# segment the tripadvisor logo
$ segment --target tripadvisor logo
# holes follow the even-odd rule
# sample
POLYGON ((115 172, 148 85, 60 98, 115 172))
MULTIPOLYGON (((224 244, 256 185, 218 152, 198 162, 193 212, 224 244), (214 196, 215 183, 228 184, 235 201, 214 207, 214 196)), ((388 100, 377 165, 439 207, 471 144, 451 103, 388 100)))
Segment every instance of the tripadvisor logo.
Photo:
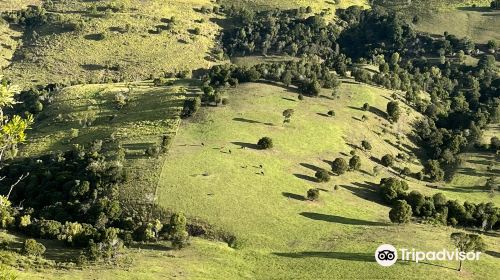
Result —
POLYGON ((417 263, 420 261, 436 261, 434 260, 443 261, 448 260, 450 261, 455 260, 459 261, 470 260, 479 260, 481 252, 463 252, 456 249, 453 251, 449 251, 444 249, 439 251, 431 251, 425 252, 421 251, 417 251, 414 249, 399 248, 399 255, 398 250, 393 246, 389 244, 384 244, 379 246, 375 252, 375 261, 382 266, 386 267, 391 266, 397 262, 398 258, 403 261, 413 261, 417 263))

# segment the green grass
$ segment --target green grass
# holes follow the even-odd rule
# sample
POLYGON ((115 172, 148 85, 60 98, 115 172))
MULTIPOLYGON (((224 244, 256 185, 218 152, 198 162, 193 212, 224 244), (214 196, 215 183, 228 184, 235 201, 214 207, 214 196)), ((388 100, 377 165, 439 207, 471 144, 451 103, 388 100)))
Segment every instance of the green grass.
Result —
MULTIPOLYGON (((213 64, 209 57, 214 44, 214 38, 220 28, 214 21, 221 16, 213 14, 203 14, 197 10, 203 6, 212 7, 212 3, 208 0, 168 1, 152 0, 146 6, 139 0, 113 1, 124 5, 124 9, 117 12, 99 12, 92 14, 88 10, 94 2, 85 1, 57 2, 48 9, 51 15, 61 17, 61 22, 67 21, 75 23, 83 22, 82 30, 70 31, 61 29, 61 25, 57 23, 44 25, 35 29, 38 35, 34 40, 30 34, 25 34, 23 47, 18 49, 11 66, 5 70, 5 74, 18 84, 25 85, 54 82, 75 82, 84 83, 90 81, 94 83, 109 79, 133 81, 147 79, 151 75, 158 76, 165 72, 206 68, 213 64), (171 17, 176 19, 175 27, 170 31, 165 30, 159 34, 153 33, 156 28, 164 28, 171 17), (201 35, 190 34, 195 27, 200 27, 201 35), (95 34, 104 34, 104 39, 98 41, 95 34)), ((99 1, 98 8, 111 1, 99 1)))
POLYGON ((144 200, 150 201, 154 198, 155 188, 162 163, 165 159, 164 155, 151 158, 145 155, 145 151, 148 147, 159 146, 164 135, 173 138, 180 122, 179 115, 183 105, 185 94, 197 90, 190 81, 175 81, 174 86, 162 87, 155 87, 149 82, 130 84, 97 85, 77 86, 66 88, 57 94, 52 104, 47 107, 39 118, 29 135, 30 139, 27 145, 21 150, 21 156, 25 155, 36 156, 58 151, 67 150, 76 144, 88 146, 95 140, 104 140, 104 147, 113 143, 122 145, 126 152, 125 166, 130 172, 131 178, 122 189, 122 193, 125 199, 144 200), (123 94, 128 98, 127 105, 120 110, 116 108, 115 98, 117 94, 123 94), (90 126, 84 125, 86 120, 92 122, 90 126))
MULTIPOLYGON (((352 172, 335 178, 329 183, 320 184, 308 179, 314 175, 313 167, 330 168, 323 160, 331 160, 352 150, 346 143, 359 145, 361 140, 368 139, 374 147, 372 155, 378 158, 385 153, 397 154, 399 150, 383 140, 396 141, 391 133, 380 136, 376 134, 387 122, 366 112, 370 119, 366 122, 357 121, 363 113, 356 108, 367 102, 383 111, 390 95, 389 91, 367 86, 345 83, 341 90, 342 99, 314 98, 296 102, 296 95, 280 87, 258 84, 246 84, 228 93, 230 103, 227 107, 205 109, 191 122, 183 124, 169 153, 169 160, 165 162, 158 192, 160 205, 183 211, 189 215, 199 217, 235 233, 242 242, 238 257, 228 256, 223 259, 238 263, 242 258, 253 264, 248 274, 258 278, 280 275, 276 278, 326 279, 330 277, 388 277, 383 270, 371 261, 372 252, 379 244, 386 243, 423 249, 450 248, 449 235, 453 229, 428 225, 410 225, 402 227, 390 225, 387 214, 389 209, 377 202, 377 194, 372 191, 370 184, 379 182, 380 177, 391 175, 391 171, 385 170, 376 178, 361 172, 352 172), (261 136, 270 136, 275 141, 275 148, 268 151, 255 150, 251 147, 261 136), (319 202, 303 201, 302 195, 311 187, 323 188, 319 202), (288 108, 296 109, 291 124, 283 125, 281 112, 288 108), (337 116, 333 118, 318 115, 334 108, 337 116), (264 175, 259 175, 259 165, 263 165, 264 175), (333 191, 334 184, 341 185, 339 190, 333 191), (240 145, 249 146, 240 150, 240 145)), ((425 275, 429 277, 474 278, 491 276, 498 267, 494 257, 486 256, 477 264, 468 264, 467 273, 459 274, 449 269, 427 265, 401 264, 391 269, 391 279, 405 275, 425 275)), ((484 193, 465 192, 449 197, 464 200, 483 201, 484 193)), ((413 113, 402 118, 400 132, 408 132, 409 125, 417 116, 413 113)), ((427 194, 437 192, 412 179, 409 186, 427 194)), ((364 172, 370 173, 374 163, 367 159, 369 155, 358 151, 362 156, 364 172)), ((498 240, 486 237, 493 251, 498 250, 498 240)), ((210 270, 202 278, 217 278, 210 270)), ((415 172, 421 168, 418 164, 409 164, 415 172)), ((399 128, 395 127, 389 132, 396 132, 399 128)), ((455 267, 453 263, 442 265, 455 267)), ((406 138, 403 143, 411 145, 406 138)), ((224 270, 215 273, 228 273, 224 270)))
POLYGON ((499 40, 500 36, 497 31, 500 29, 500 12, 489 9, 490 0, 446 0, 442 1, 426 0, 413 0, 410 5, 401 4, 397 5, 386 5, 406 14, 411 21, 415 15, 418 15, 420 20, 415 26, 416 30, 433 34, 441 35, 445 32, 456 35, 458 38, 467 37, 472 38, 475 42, 484 43, 491 39, 499 40), (476 8, 471 6, 475 4, 476 8))

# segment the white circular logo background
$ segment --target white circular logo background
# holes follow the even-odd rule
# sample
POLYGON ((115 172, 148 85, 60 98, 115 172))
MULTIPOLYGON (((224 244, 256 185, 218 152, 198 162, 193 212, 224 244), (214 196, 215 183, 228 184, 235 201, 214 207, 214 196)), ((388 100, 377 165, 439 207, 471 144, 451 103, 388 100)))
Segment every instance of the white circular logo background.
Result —
POLYGON ((396 263, 397 259, 397 251, 395 247, 389 244, 384 244, 380 246, 379 246, 375 252, 375 258, 378 264, 385 267, 391 266, 396 263))

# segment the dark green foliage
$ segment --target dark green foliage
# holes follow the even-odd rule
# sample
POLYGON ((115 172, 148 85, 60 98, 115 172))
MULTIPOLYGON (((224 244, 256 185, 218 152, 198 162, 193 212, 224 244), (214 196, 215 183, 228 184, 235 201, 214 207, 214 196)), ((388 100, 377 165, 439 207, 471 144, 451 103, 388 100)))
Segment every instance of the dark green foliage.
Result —
POLYGON ((444 172, 441 168, 439 162, 436 160, 429 160, 426 165, 425 171, 427 175, 429 175, 431 181, 435 182, 442 181, 444 177, 444 172))
POLYGON ((346 161, 342 158, 337 158, 333 161, 332 166, 332 171, 337 174, 340 175, 344 174, 348 169, 348 165, 346 161))
POLYGON ((390 155, 391 154, 388 154, 384 155, 381 159, 382 166, 383 165, 387 167, 392 167, 394 163, 395 159, 394 156, 390 155))
POLYGON ((372 148, 371 144, 367 141, 365 140, 364 139, 361 143, 363 149, 368 150, 366 151, 370 151, 372 148))
POLYGON ((405 181, 399 180, 395 178, 389 177, 390 178, 385 178, 381 179, 379 186, 380 192, 382 196, 382 197, 386 202, 391 203, 394 201, 405 197, 405 191, 408 190, 408 185, 405 181))
POLYGON ((201 98, 199 97, 196 97, 192 98, 187 98, 184 103, 184 107, 183 109, 182 116, 185 118, 189 117, 196 113, 201 106, 201 98))
POLYGON ((362 109, 365 111, 369 111, 370 109, 370 105, 368 103, 364 103, 362 109))
POLYGON ((334 110, 331 110, 327 112, 327 115, 331 117, 334 117, 336 115, 334 110))
POLYGON ((34 236, 37 236, 41 238, 48 239, 56 239, 57 237, 61 232, 62 225, 60 222, 52 220, 41 220, 32 225, 32 230, 31 230, 34 236))
POLYGON ((391 222, 400 224, 404 223, 408 223, 410 221, 412 214, 412 209, 405 200, 397 200, 395 204, 389 213, 389 217, 391 221, 391 222))
POLYGON ((315 174, 315 176, 319 183, 320 182, 326 182, 330 181, 330 176, 327 170, 321 169, 322 170, 318 170, 315 174))
POLYGON ((319 198, 319 190, 317 189, 309 189, 307 192, 307 199, 311 201, 317 201, 319 198))
POLYGON ((26 239, 23 244, 22 251, 23 254, 30 256, 40 256, 44 254, 46 250, 45 246, 43 244, 39 243, 34 239, 26 239))
POLYGON ((400 113, 399 103, 395 101, 392 101, 387 104, 387 113, 389 120, 391 120, 393 122, 397 122, 399 119, 401 112, 400 113))
POLYGON ((260 148, 258 149, 266 150, 264 149, 269 149, 273 148, 274 145, 272 139, 269 137, 263 137, 258 141, 257 146, 260 148))
POLYGON ((310 81, 305 81, 299 84, 299 90, 302 94, 312 96, 317 96, 319 95, 321 90, 321 86, 319 82, 317 80, 314 80, 310 81))
POLYGON ((353 155, 349 161, 349 168, 352 170, 359 170, 361 166, 361 158, 359 156, 355 155, 354 156, 353 155))
POLYGON ((425 202, 426 201, 425 198, 420 192, 416 191, 411 191, 408 196, 407 199, 408 202, 411 207, 414 214, 416 215, 420 215, 420 213, 421 209, 425 202))

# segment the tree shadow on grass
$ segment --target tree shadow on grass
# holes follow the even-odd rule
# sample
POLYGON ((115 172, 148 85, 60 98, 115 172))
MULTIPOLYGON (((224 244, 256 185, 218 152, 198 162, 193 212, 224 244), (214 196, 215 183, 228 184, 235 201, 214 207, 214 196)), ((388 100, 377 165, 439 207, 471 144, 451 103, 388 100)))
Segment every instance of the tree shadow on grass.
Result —
POLYGON ((387 114, 383 111, 375 107, 371 107, 369 108, 369 112, 370 112, 384 119, 386 118, 387 114))
POLYGON ((234 121, 249 123, 256 124, 262 124, 262 122, 249 119, 243 118, 233 118, 234 121))
POLYGON ((386 226, 389 224, 385 223, 377 222, 362 220, 343 217, 334 215, 330 215, 318 213, 308 212, 301 212, 300 215, 310 219, 323 221, 348 225, 352 225, 373 226, 386 226))
POLYGON ((343 185, 340 186, 350 191, 355 195, 363 199, 383 205, 385 205, 378 192, 378 188, 377 188, 376 184, 371 183, 365 181, 365 183, 357 182, 355 182, 351 183, 355 186, 343 185))
POLYGON ((489 255, 496 258, 500 258, 500 254, 499 252, 491 251, 487 250, 489 251, 485 251, 485 254, 489 255))
POLYGON ((331 117, 327 114, 323 113, 318 113, 316 114, 324 117, 331 117))
POLYGON ((321 258, 326 258, 351 261, 356 261, 371 262, 375 261, 374 256, 371 254, 366 253, 344 252, 332 252, 310 251, 303 251, 305 252, 287 253, 283 253, 277 252, 271 253, 277 256, 291 258, 308 258, 312 257, 321 258))
POLYGON ((296 100, 291 98, 283 97, 282 98, 282 99, 293 102, 296 102, 296 100))
POLYGON ((300 163, 300 165, 304 167, 312 170, 316 172, 321 170, 325 170, 324 169, 311 164, 305 163, 300 163))
POLYGON ((317 181, 318 180, 314 177, 302 174, 300 174, 294 173, 296 174, 292 174, 296 177, 300 179, 301 179, 312 182, 316 183, 317 181))
POLYGON ((233 144, 241 147, 242 148, 246 148, 258 150, 259 148, 257 144, 244 142, 230 142, 233 144))
POLYGON ((296 199, 294 200, 304 201, 306 200, 304 196, 292 193, 286 192, 282 192, 282 195, 290 199, 296 199))

